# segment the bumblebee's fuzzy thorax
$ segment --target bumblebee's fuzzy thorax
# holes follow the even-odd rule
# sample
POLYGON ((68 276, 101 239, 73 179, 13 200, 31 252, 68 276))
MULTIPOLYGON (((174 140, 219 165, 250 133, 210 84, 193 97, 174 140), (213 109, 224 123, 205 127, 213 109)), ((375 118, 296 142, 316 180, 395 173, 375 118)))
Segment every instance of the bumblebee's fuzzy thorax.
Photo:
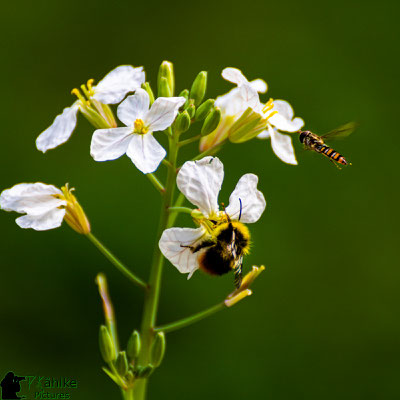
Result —
POLYGON ((238 255, 245 255, 249 254, 250 250, 250 233, 246 225, 238 221, 228 222, 222 223, 217 226, 213 232, 213 235, 217 242, 228 244, 232 241, 232 232, 234 233, 235 239, 235 244, 237 248, 238 255))

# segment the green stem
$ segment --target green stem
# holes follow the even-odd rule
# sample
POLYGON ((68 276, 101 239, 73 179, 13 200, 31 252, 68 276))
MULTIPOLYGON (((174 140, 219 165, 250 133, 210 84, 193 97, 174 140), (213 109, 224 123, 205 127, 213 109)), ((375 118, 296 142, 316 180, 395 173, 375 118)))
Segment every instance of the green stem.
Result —
POLYGON ((135 275, 106 248, 92 233, 85 235, 100 251, 114 266, 134 283, 138 286, 144 289, 148 288, 147 284, 135 275))
POLYGON ((183 328, 199 321, 210 316, 211 315, 228 307, 222 302, 201 312, 174 322, 154 328, 154 332, 163 332, 167 333, 183 328))
MULTIPOLYGON (((154 329, 158 307, 164 258, 158 247, 158 239, 157 240, 151 268, 149 283, 149 288, 145 296, 144 308, 141 327, 141 334, 142 342, 141 351, 138 358, 138 365, 145 366, 149 364, 151 347, 154 336, 154 329)), ((163 231, 172 226, 175 218, 170 214, 168 209, 172 205, 174 193, 176 176, 176 163, 178 150, 177 139, 173 134, 169 134, 169 156, 168 160, 172 166, 168 170, 164 194, 161 209, 160 221, 158 229, 157 238, 160 238, 163 231)), ((134 389, 134 396, 135 400, 144 400, 146 395, 147 378, 141 378, 136 383, 134 389)))
POLYGON ((146 174, 146 176, 149 180, 160 193, 163 194, 165 191, 165 189, 161 182, 160 182, 154 174, 150 173, 148 174, 146 174))
POLYGON ((200 135, 201 134, 197 135, 193 137, 179 142, 178 145, 180 147, 184 146, 191 143, 199 140, 202 136, 200 135))
POLYGON ((191 214, 193 210, 193 209, 187 207, 173 206, 174 207, 169 207, 168 210, 171 213, 184 213, 191 214))

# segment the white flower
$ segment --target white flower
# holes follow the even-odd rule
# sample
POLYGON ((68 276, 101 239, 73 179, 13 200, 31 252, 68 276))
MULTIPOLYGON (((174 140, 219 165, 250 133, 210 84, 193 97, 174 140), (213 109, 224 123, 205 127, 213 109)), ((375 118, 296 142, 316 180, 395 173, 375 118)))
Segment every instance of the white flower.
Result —
POLYGON ((131 159, 137 168, 145 174, 154 172, 167 153, 152 135, 153 131, 162 131, 169 127, 173 122, 178 112, 178 110, 187 100, 183 97, 161 97, 157 98, 149 109, 150 101, 148 93, 142 89, 137 89, 135 94, 127 97, 119 106, 117 112, 118 118, 127 126, 118 128, 96 130, 93 135, 91 145, 91 155, 97 161, 102 161, 113 160, 120 157, 126 153, 131 159))
POLYGON ((66 142, 70 137, 76 126, 77 120, 77 114, 79 110, 86 115, 85 111, 88 106, 86 101, 91 101, 101 116, 107 120, 107 116, 101 106, 103 104, 116 104, 123 100, 127 93, 134 91, 142 85, 145 81, 145 73, 142 66, 135 68, 129 65, 124 65, 116 68, 106 75, 96 86, 92 86, 93 80, 89 80, 86 88, 87 100, 75 89, 73 92, 77 94, 79 99, 72 104, 72 106, 65 108, 61 114, 56 117, 52 125, 40 134, 36 140, 37 149, 43 152, 56 147, 66 142))
POLYGON ((39 231, 52 229, 60 226, 65 215, 67 202, 63 197, 62 191, 54 186, 41 183, 35 183, 31 184, 25 183, 15 185, 9 189, 4 190, 0 196, 0 207, 6 211, 14 211, 27 214, 16 219, 16 223, 22 228, 31 228, 39 231))
POLYGON ((222 162, 218 158, 206 157, 198 161, 190 161, 185 163, 180 170, 177 177, 177 186, 190 202, 198 207, 203 217, 199 221, 200 227, 196 229, 186 228, 171 228, 164 231, 159 242, 159 247, 164 256, 182 273, 188 273, 190 278, 199 267, 198 258, 204 250, 193 253, 190 248, 183 246, 193 246, 206 239, 212 226, 226 220, 226 214, 233 221, 239 220, 243 223, 254 223, 260 218, 266 206, 266 202, 262 193, 257 189, 258 177, 253 174, 246 174, 241 177, 229 199, 229 204, 224 211, 219 211, 218 200, 218 195, 220 191, 224 175, 222 162))
POLYGON ((221 119, 220 123, 214 132, 204 137, 200 141, 200 151, 204 151, 208 149, 216 146, 228 137, 229 130, 235 121, 237 121, 246 110, 250 108, 259 110, 260 104, 258 93, 265 93, 267 90, 267 85, 262 79, 257 79, 249 82, 239 69, 228 67, 223 70, 221 75, 225 79, 238 85, 233 89, 224 95, 218 96, 215 102, 215 106, 221 108, 221 119))
POLYGON ((21 183, 3 191, 0 196, 0 208, 6 211, 14 211, 27 214, 16 219, 16 223, 22 228, 31 228, 38 231, 53 229, 59 227, 64 219, 72 229, 79 233, 84 234, 90 233, 90 224, 82 208, 73 194, 72 195, 73 188, 70 189, 67 184, 60 189, 52 185, 44 184, 40 183, 21 183))
POLYGON ((280 159, 286 163, 296 165, 297 163, 293 147, 291 136, 282 134, 278 131, 291 132, 296 132, 304 126, 304 120, 298 117, 294 118, 294 111, 290 104, 284 100, 274 100, 273 104, 274 104, 272 111, 277 111, 277 113, 271 116, 268 122, 267 129, 258 135, 259 139, 271 138, 271 145, 274 152, 280 159))

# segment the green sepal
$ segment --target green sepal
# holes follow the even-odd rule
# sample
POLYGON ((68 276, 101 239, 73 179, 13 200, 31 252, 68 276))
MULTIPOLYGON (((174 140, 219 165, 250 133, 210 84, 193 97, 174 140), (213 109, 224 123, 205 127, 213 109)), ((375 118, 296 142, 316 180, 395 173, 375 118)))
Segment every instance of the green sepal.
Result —
POLYGON ((128 371, 128 362, 127 358, 126 353, 125 351, 120 351, 115 362, 115 366, 118 372, 121 377, 124 377, 128 371))
POLYGON ((210 111, 214 105, 215 100, 213 99, 209 99, 207 100, 197 108, 195 115, 195 120, 197 121, 201 121, 206 118, 207 115, 210 111))
POLYGON ((165 336, 164 332, 158 332, 155 337, 154 340, 151 351, 151 355, 150 357, 151 363, 154 367, 158 367, 161 363, 163 359, 165 352, 166 343, 165 336))
POLYGON ((194 104, 194 100, 193 99, 189 99, 188 104, 186 108, 184 108, 188 113, 191 119, 194 118, 195 114, 196 108, 194 104))
POLYGON ((127 348, 127 352, 128 358, 132 361, 134 361, 138 356, 140 352, 141 346, 141 340, 139 332, 136 329, 131 335, 128 341, 127 348))
POLYGON ((116 359, 116 350, 113 343, 111 336, 106 326, 101 324, 99 334, 99 343, 100 351, 104 361, 108 363, 116 359))
POLYGON ((219 107, 216 107, 208 114, 203 124, 201 131, 201 136, 205 136, 209 134, 215 130, 218 126, 221 119, 221 111, 219 107))
POLYGON ((163 61, 160 66, 158 74, 158 97, 171 97, 174 95, 175 85, 174 73, 173 64, 168 61, 163 61), (165 77, 165 83, 163 82, 165 77))
POLYGON ((155 367, 151 364, 146 365, 148 366, 137 368, 135 373, 137 378, 147 378, 153 371, 155 367))
POLYGON ((181 113, 179 113, 176 119, 174 124, 175 130, 176 133, 180 134, 186 132, 190 127, 191 123, 191 119, 189 115, 188 111, 184 111, 181 113))
POLYGON ((150 107, 153 104, 155 99, 154 94, 152 90, 149 82, 146 82, 142 84, 142 89, 146 90, 147 94, 148 93, 150 101, 150 107))
POLYGON ((197 106, 200 105, 205 95, 207 86, 207 72, 205 71, 201 71, 197 76, 194 81, 191 88, 190 93, 190 98, 194 100, 194 104, 197 106))

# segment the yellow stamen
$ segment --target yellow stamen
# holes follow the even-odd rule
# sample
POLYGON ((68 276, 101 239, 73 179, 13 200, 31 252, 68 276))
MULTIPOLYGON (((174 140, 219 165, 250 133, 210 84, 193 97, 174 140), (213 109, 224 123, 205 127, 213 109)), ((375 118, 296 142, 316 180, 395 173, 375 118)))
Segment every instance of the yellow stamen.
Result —
POLYGON ((86 100, 82 94, 79 90, 80 89, 74 88, 71 92, 71 94, 75 95, 84 105, 86 101, 86 100))
POLYGON ((262 110, 264 114, 265 113, 272 109, 274 107, 273 100, 274 99, 270 98, 263 108, 262 110))
POLYGON ((91 92, 93 91, 92 87, 94 82, 94 79, 89 79, 87 82, 87 87, 90 93, 91 92))
POLYGON ((148 127, 145 126, 143 120, 141 119, 136 119, 134 123, 134 132, 138 134, 146 134, 148 131, 149 130, 148 127))

